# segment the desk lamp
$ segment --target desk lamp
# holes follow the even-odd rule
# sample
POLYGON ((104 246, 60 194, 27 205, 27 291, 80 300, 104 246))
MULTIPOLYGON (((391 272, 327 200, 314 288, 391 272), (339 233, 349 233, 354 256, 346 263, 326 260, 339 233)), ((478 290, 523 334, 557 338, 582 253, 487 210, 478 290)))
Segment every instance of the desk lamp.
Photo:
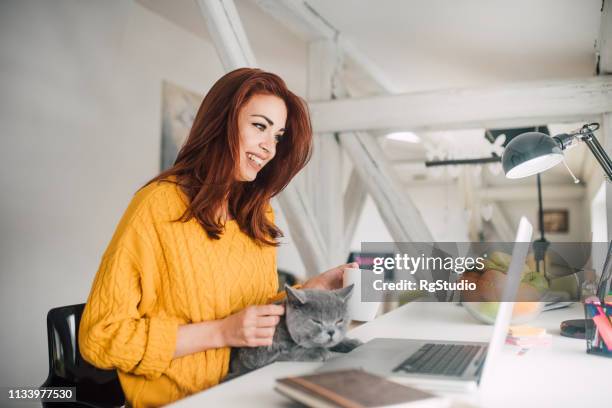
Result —
MULTIPOLYGON (((574 132, 567 134, 560 134, 552 137, 540 132, 530 132, 524 133, 512 139, 507 145, 502 155, 502 167, 507 178, 513 179, 527 177, 547 170, 564 161, 563 151, 576 145, 581 141, 585 142, 605 172, 608 182, 612 181, 612 161, 592 132, 600 128, 598 123, 591 123, 574 132)), ((575 183, 580 182, 572 174, 575 183)))
MULTIPOLYGON (((564 161, 563 151, 576 145, 581 141, 585 142, 605 173, 608 182, 612 182, 612 161, 593 133, 600 127, 597 122, 583 125, 579 130, 566 134, 560 134, 552 137, 541 132, 530 132, 524 133, 514 138, 507 144, 502 156, 502 167, 507 178, 514 179, 527 177, 547 170, 562 162, 570 173, 575 183, 579 182, 564 161)), ((573 330, 578 330, 584 336, 584 328, 588 323, 585 318, 577 321, 562 322, 562 335, 565 328, 569 327, 573 330)), ((580 337, 575 333, 571 333, 572 337, 580 337)))

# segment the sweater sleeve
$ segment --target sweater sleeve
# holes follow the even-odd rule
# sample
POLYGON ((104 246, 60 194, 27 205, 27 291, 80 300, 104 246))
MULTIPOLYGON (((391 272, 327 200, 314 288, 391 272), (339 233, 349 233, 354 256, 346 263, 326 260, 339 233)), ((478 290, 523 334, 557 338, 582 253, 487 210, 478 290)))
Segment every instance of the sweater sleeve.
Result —
POLYGON ((116 369, 137 375, 142 375, 150 379, 158 378, 169 366, 175 352, 178 322, 170 318, 153 316, 148 313, 155 301, 154 280, 159 268, 156 255, 144 235, 143 231, 133 227, 127 213, 120 224, 102 261, 94 281, 81 321, 79 331, 79 346, 82 357, 100 369, 116 369))

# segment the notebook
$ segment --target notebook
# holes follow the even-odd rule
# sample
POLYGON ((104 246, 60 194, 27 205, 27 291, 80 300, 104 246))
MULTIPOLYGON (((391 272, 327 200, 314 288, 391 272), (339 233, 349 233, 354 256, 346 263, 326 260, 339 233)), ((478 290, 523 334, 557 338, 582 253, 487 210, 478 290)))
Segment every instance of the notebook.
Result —
POLYGON ((450 401, 437 395, 408 386, 402 385, 362 370, 351 369, 314 374, 302 376, 277 379, 275 390, 291 399, 313 408, 368 408, 383 407, 387 408, 396 407, 424 408, 435 407, 448 407, 450 401))

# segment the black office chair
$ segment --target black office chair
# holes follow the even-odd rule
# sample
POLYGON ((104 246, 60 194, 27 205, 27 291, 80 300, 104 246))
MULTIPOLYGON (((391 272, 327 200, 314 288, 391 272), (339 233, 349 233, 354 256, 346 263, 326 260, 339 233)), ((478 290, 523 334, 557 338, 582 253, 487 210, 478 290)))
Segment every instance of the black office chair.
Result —
POLYGON ((84 360, 80 354, 78 343, 78 336, 79 326, 85 303, 55 308, 49 311, 47 317, 48 348, 49 358, 49 374, 42 387, 76 387, 76 402, 44 402, 42 407, 70 407, 109 408, 120 407, 125 404, 125 398, 115 370, 102 370, 95 367, 84 360))

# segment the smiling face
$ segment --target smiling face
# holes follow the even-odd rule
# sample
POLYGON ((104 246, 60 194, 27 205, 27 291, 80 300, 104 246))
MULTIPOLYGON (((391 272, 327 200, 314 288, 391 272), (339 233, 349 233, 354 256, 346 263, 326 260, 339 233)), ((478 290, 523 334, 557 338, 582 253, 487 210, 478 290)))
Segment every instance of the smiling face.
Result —
POLYGON ((240 160, 237 181, 253 181, 264 166, 273 159, 276 153, 276 145, 284 134, 287 115, 287 109, 283 100, 275 95, 257 94, 251 97, 241 110, 238 116, 238 127, 240 139, 240 160))

